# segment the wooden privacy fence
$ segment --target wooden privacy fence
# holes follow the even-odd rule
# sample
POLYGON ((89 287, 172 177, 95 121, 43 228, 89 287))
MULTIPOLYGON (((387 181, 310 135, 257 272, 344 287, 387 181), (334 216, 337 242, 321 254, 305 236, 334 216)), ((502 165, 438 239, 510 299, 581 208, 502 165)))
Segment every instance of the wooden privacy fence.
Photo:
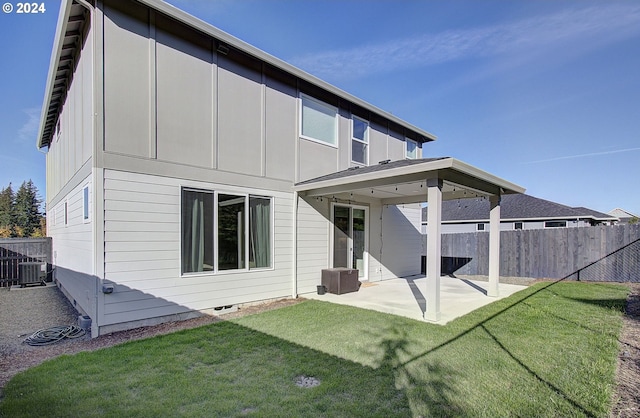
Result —
MULTIPOLYGON (((500 275, 506 277, 524 277, 599 281, 640 282, 640 225, 616 225, 587 227, 502 231, 500 238, 500 275)), ((442 234, 442 273, 464 275, 488 275, 489 232, 474 232, 476 233, 442 234)))
MULTIPOLYGON (((0 287, 8 287, 18 283, 19 277, 19 264, 25 262, 41 262, 46 263, 47 272, 51 271, 52 261, 52 242, 51 238, 0 238, 0 287)), ((51 281, 50 272, 47 275, 47 281, 51 281)))

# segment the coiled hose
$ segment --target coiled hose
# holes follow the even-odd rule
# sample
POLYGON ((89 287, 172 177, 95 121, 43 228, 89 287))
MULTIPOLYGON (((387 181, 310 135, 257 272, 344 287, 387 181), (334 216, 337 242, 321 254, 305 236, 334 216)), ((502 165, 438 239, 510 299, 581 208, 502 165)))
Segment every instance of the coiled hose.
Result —
POLYGON ((24 340, 25 343, 32 346, 42 346, 52 344, 66 338, 72 339, 81 337, 86 334, 86 330, 74 325, 69 326, 58 326, 46 329, 40 329, 24 340))

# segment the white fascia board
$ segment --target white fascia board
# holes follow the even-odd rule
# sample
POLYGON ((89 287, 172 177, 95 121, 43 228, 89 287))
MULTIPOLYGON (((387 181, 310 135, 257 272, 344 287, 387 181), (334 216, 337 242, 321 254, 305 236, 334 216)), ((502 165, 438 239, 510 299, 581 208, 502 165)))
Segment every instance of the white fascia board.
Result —
POLYGON ((44 146, 41 141, 45 125, 49 107, 57 70, 58 62, 60 58, 64 37, 69 16, 73 2, 72 0, 61 0, 60 8, 56 28, 55 36, 53 44, 45 90, 45 94, 41 111, 40 123, 36 143, 37 148, 40 149, 44 146))
POLYGON ((367 182, 369 187, 381 186, 389 183, 388 179, 395 177, 405 176, 413 174, 417 174, 428 171, 433 171, 450 167, 452 158, 438 160, 425 163, 393 168, 382 171, 376 171, 360 174, 355 174, 343 177, 293 186, 293 191, 302 192, 309 190, 332 188, 358 183, 367 182))
POLYGON ((524 193, 526 189, 516 184, 503 179, 478 168, 459 160, 452 159, 452 169, 456 170, 484 181, 495 185, 506 191, 513 193, 524 193))
POLYGON ((361 107, 385 118, 423 136, 428 140, 435 141, 438 137, 399 118, 332 85, 286 62, 267 53, 219 29, 206 22, 183 11, 174 6, 159 0, 137 0, 151 8, 215 38, 280 69, 286 72, 321 88, 361 107))

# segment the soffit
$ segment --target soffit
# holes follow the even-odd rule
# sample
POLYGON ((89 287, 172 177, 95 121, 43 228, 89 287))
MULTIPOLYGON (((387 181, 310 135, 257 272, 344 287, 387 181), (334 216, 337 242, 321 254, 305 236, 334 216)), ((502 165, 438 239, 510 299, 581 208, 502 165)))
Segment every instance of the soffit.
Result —
POLYGON ((346 170, 298 183, 292 188, 302 195, 312 197, 325 197, 350 200, 356 200, 357 196, 380 199, 385 203, 392 204, 427 202, 427 183, 433 178, 441 181, 444 200, 479 197, 517 193, 523 193, 526 189, 455 159, 448 157, 438 158, 411 160, 402 160, 366 167, 346 170))

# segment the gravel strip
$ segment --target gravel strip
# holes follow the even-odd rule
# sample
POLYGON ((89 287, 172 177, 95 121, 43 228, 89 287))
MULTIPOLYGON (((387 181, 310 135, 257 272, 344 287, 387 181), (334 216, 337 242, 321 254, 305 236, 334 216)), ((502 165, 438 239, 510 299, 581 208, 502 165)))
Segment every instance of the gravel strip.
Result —
MULTIPOLYGON (((0 401, 2 397, 2 389, 15 374, 55 357, 65 354, 73 354, 84 351, 92 351, 125 342, 196 327, 222 320, 220 317, 204 315, 200 317, 183 321, 166 323, 107 334, 92 339, 89 332, 81 338, 63 340, 54 344, 45 346, 30 346, 23 343, 24 339, 38 330, 63 325, 78 325, 78 313, 68 300, 56 286, 50 284, 46 286, 37 286, 19 289, 0 288, 0 401)), ((224 314, 222 318, 230 319, 274 309, 298 303, 305 299, 297 298, 242 306, 235 312, 224 314)))

